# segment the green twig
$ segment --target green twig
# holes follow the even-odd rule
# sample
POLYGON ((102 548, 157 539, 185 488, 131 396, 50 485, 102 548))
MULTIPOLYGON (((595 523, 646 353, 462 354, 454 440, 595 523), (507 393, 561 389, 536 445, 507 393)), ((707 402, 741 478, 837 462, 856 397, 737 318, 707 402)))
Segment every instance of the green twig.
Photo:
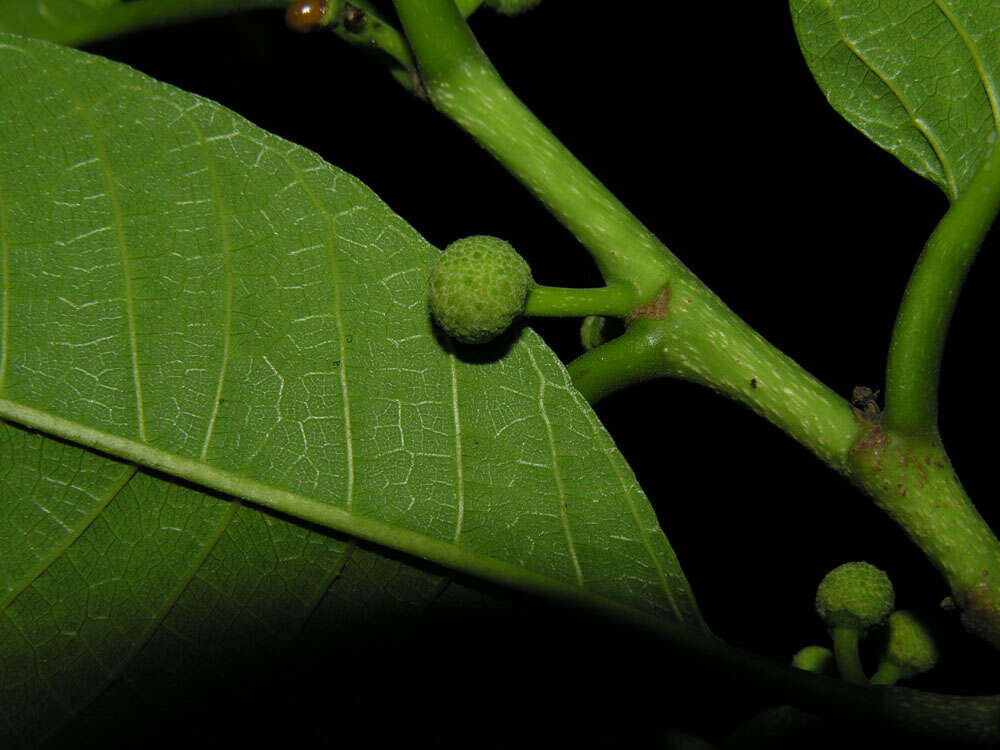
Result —
POLYGON ((625 317, 635 308, 636 302, 634 291, 621 285, 615 285, 597 288, 565 288, 536 285, 531 288, 526 304, 524 316, 562 317, 580 317, 590 315, 601 315, 615 317, 625 317))
MULTIPOLYGON (((409 91, 419 96, 425 95, 409 45, 405 37, 391 24, 384 19, 370 0, 353 0, 342 5, 334 16, 329 28, 341 39, 357 46, 365 52, 381 51, 394 62, 386 66, 390 74, 409 91)), ((455 5, 463 18, 467 18, 482 5, 483 0, 455 0, 455 5)))
POLYGON ((140 2, 128 3, 121 2, 102 8, 92 8, 83 3, 78 3, 64 13, 54 13, 42 3, 21 3, 23 9, 6 11, 0 24, 0 30, 36 37, 71 46, 85 44, 143 29, 265 7, 283 7, 289 4, 288 0, 144 0, 140 2))
POLYGON ((406 41, 400 32, 382 18, 373 5, 365 0, 353 0, 353 2, 344 2, 334 15, 329 28, 339 37, 366 50, 377 50, 387 55, 407 74, 401 81, 407 84, 408 89, 419 89, 414 83, 416 71, 416 64, 406 41))
POLYGON ((592 254, 606 281, 635 287, 640 302, 654 300, 675 268, 681 265, 653 235, 597 180, 507 88, 478 45, 452 0, 395 0, 396 8, 419 66, 425 90, 435 107, 461 126, 534 193, 592 254))
POLYGON ((925 246, 907 286, 894 328, 888 359, 885 394, 886 410, 883 425, 889 431, 901 436, 933 436, 937 426, 938 386, 940 367, 948 328, 964 279, 1000 207, 1000 146, 996 146, 986 159, 969 185, 944 216, 925 246))
POLYGON ((843 475, 850 474, 848 457, 852 446, 865 432, 848 403, 761 337, 700 283, 677 282, 671 286, 671 301, 662 319, 636 318, 624 335, 582 355, 568 366, 576 385, 592 403, 633 383, 665 376, 696 382, 739 401, 779 427, 843 475))
POLYGON ((834 627, 831 634, 834 646, 834 653, 841 678, 848 682, 855 684, 866 684, 868 680, 861 663, 858 646, 860 634, 856 628, 834 627))

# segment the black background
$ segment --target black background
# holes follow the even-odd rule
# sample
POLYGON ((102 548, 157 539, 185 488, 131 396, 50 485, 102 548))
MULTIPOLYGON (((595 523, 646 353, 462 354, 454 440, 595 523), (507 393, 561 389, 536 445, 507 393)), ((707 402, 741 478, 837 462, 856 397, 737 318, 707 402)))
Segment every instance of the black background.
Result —
MULTIPOLYGON (((946 207, 944 195, 853 129, 827 103, 802 60, 785 3, 594 3, 547 0, 538 10, 513 20, 482 11, 471 20, 480 42, 512 89, 625 204, 744 319, 842 395, 858 384, 879 388, 895 309, 919 249, 946 207)), ((613 396, 596 407, 652 501, 714 632, 731 643, 782 661, 808 643, 825 643, 825 631, 811 608, 816 584, 827 570, 847 560, 867 560, 888 571, 896 585, 898 606, 931 609, 949 592, 923 557, 872 503, 783 434, 743 408, 696 386, 663 380, 613 396)), ((427 104, 412 97, 356 50, 328 34, 296 35, 283 27, 280 13, 270 11, 130 36, 89 48, 184 89, 206 95, 357 176, 439 248, 461 236, 482 233, 506 237, 527 257, 539 282, 561 285, 597 285, 600 277, 573 239, 503 169, 427 104)), ((988 519, 1000 520, 993 477, 996 400, 988 360, 993 356, 997 237, 989 238, 958 306, 943 370, 941 409, 944 440, 968 490, 988 519)), ((936 672, 911 684, 949 692, 996 692, 997 653, 963 636, 958 621, 940 614, 945 659, 936 672)), ((640 689, 632 680, 657 675, 665 700, 700 683, 697 670, 671 675, 656 661, 594 680, 594 693, 640 689)), ((577 321, 539 321, 535 326, 565 361, 578 354, 577 321)), ((688 724, 704 732, 706 719, 694 711, 688 724)), ((564 635, 577 653, 588 644, 564 635)))

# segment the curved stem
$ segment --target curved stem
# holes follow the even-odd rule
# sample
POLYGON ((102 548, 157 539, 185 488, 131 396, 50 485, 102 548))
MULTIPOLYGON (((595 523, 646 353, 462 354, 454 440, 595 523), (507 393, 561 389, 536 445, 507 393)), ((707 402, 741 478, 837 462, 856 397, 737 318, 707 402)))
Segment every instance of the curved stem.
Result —
POLYGON ((23 10, 0 21, 0 30, 26 35, 72 46, 89 43, 142 29, 264 7, 284 7, 290 4, 289 0, 145 0, 134 3, 118 2, 108 6, 83 9, 85 4, 81 3, 70 13, 63 15, 46 10, 43 3, 22 3, 23 10))
POLYGON ((374 49, 382 51, 390 57, 402 68, 406 75, 398 78, 409 90, 416 91, 415 78, 416 65, 406 40, 398 30, 381 18, 374 6, 366 0, 354 0, 354 3, 344 3, 329 28, 340 38, 367 50, 374 49))
POLYGON ((832 638, 834 646, 834 653, 841 678, 848 682, 855 684, 866 684, 868 680, 861 663, 858 646, 860 635, 859 631, 854 628, 837 627, 832 630, 832 638))
MULTIPOLYGON (((353 10, 346 7, 347 3, 339 10, 335 22, 329 27, 341 39, 357 46, 364 52, 381 51, 395 62, 387 66, 391 75, 406 89, 417 96, 423 96, 423 91, 409 44, 401 32, 382 18, 378 10, 370 0, 352 0, 353 10), (346 22, 349 13, 351 20, 346 22)), ((470 16, 482 5, 483 0, 456 0, 455 4, 463 18, 470 16)))
POLYGON ((567 368, 575 386, 590 403, 595 403, 607 396, 632 384, 652 379, 662 374, 660 352, 655 337, 649 337, 639 328, 632 326, 623 335, 585 353, 568 364, 567 368))
POLYGON ((679 262, 550 132, 506 86, 483 53, 452 0, 395 0, 396 8, 419 66, 424 87, 433 105, 469 133, 532 192, 590 251, 608 284, 620 283, 634 286, 642 302, 654 300, 669 275, 685 272, 679 262))
POLYGON ((616 317, 624 317, 630 313, 636 305, 635 291, 621 285, 615 285, 597 288, 566 288, 545 286, 536 284, 532 288, 527 299, 525 312, 525 316, 562 317, 579 317, 591 315, 602 315, 616 317))
POLYGON ((925 246, 906 288, 893 333, 888 359, 885 394, 886 410, 883 424, 890 431, 902 436, 928 436, 934 433, 937 423, 938 387, 940 367, 947 331, 962 284, 983 240, 1000 208, 1000 143, 984 162, 969 185, 944 216, 925 246))

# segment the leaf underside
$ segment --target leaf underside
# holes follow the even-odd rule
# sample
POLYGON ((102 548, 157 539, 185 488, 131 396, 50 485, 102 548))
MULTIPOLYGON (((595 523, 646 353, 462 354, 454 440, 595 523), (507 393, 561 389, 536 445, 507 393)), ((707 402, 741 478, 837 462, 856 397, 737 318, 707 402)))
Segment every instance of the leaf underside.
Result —
POLYGON ((806 61, 828 100, 849 122, 915 172, 937 184, 952 201, 960 195, 994 145, 1000 131, 1000 4, 975 0, 790 0, 795 29, 806 61))
POLYGON ((270 653, 306 632, 322 633, 362 621, 366 608, 394 608, 411 617, 443 602, 483 599, 436 568, 379 552, 390 547, 409 553, 414 539, 462 552, 462 572, 476 575, 493 564, 699 630, 704 628, 688 584, 635 477, 553 353, 527 328, 506 343, 510 351, 490 362, 461 357, 435 336, 426 311, 426 279, 437 252, 356 179, 209 101, 164 85, 115 62, 0 32, 0 417, 21 414, 20 424, 0 421, 0 747, 33 744, 96 700, 128 693, 155 705, 159 688, 216 668, 230 652, 270 653), (335 532, 297 521, 286 497, 340 510, 335 532), (235 480, 228 495, 191 481, 191 466, 235 480), (122 460, 121 445, 135 447, 158 468, 122 460), (62 438, 41 434, 25 413, 44 415, 62 438), (363 521, 377 521, 378 534, 360 534, 383 548, 356 543, 363 521), (245 497, 270 504, 283 514, 262 511, 245 497))

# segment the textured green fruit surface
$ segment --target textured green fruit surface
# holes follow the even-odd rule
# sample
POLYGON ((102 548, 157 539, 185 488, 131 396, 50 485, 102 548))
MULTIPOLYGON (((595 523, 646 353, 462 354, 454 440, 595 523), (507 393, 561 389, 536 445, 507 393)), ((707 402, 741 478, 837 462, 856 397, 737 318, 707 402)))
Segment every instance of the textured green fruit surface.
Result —
POLYGON ((488 236, 473 236, 458 240, 447 247, 440 257, 430 276, 430 308, 435 319, 444 331, 457 340, 467 343, 484 343, 502 334, 524 310, 526 299, 532 284, 530 268, 507 241, 488 236))
POLYGON ((888 622, 889 636, 887 659, 899 667, 904 678, 928 671, 936 665, 938 658, 938 652, 932 636, 920 620, 908 611, 897 611, 891 615, 888 622))
POLYGON ((886 573, 866 562, 851 562, 839 566, 826 575, 818 587, 816 597, 816 609, 822 619, 831 627, 865 629, 884 622, 892 611, 894 604, 894 589, 886 573))

